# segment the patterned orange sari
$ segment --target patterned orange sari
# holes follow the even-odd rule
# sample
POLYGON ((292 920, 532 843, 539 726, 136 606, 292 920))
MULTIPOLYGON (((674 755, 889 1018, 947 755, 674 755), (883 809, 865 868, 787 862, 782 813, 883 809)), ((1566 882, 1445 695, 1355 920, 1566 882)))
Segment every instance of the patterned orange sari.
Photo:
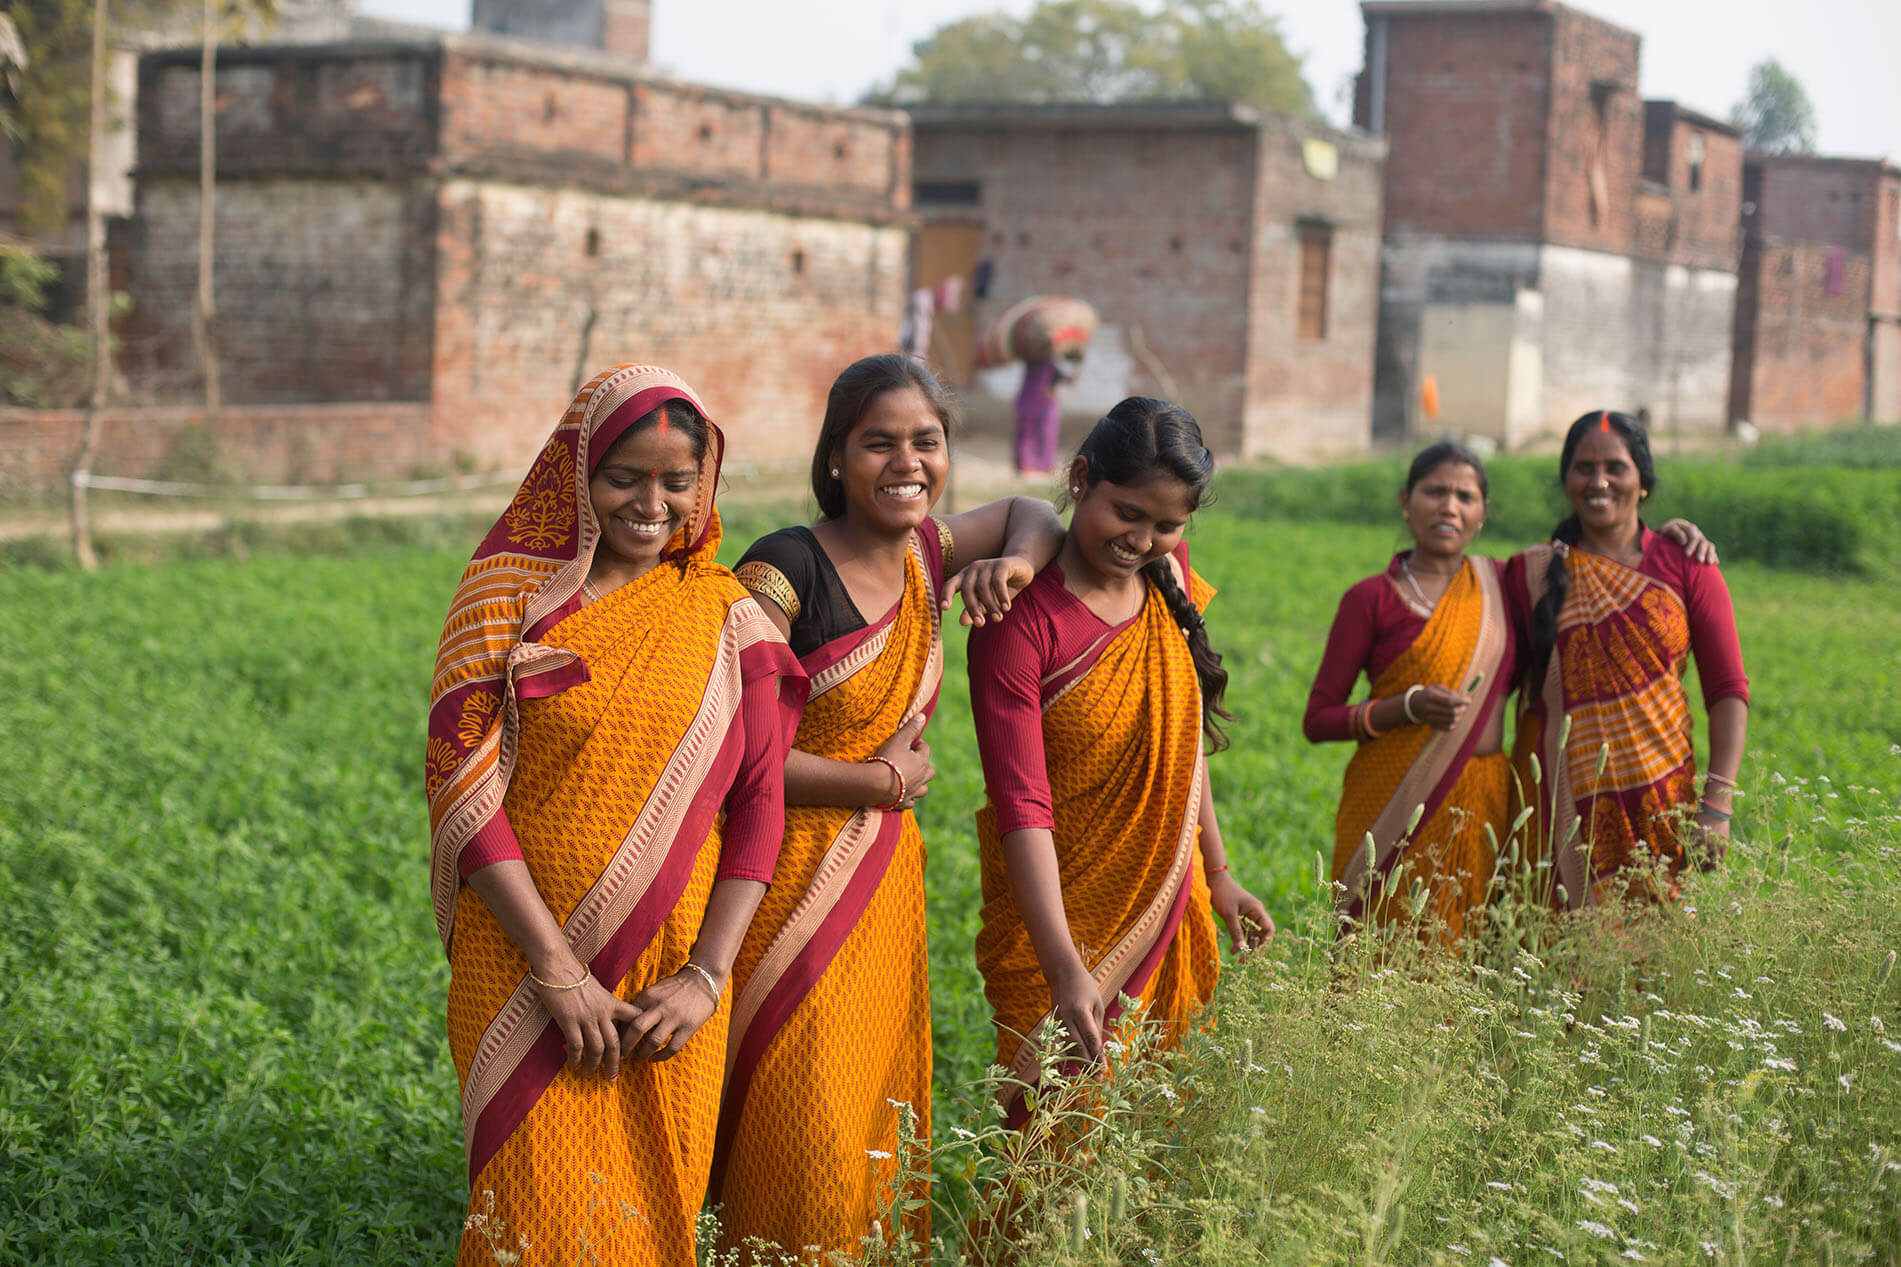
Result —
MULTIPOLYGON (((1162 1045, 1173 1044, 1212 995, 1220 971, 1215 929, 1199 847, 1202 738, 1201 691, 1187 643, 1159 591, 1151 585, 1142 611, 1127 626, 1109 630, 1075 662, 1048 673, 1043 680, 1042 724, 1061 889, 1072 938, 1100 988, 1112 1020, 1120 1015, 1122 994, 1141 1001, 1147 1021, 1160 1023, 1162 1045)), ((1041 1056, 1035 1037, 1052 1010, 1049 989, 1009 885, 993 806, 977 813, 983 899, 976 954, 997 1029, 998 1061, 1012 1077, 999 1099, 1020 1121, 1024 1092, 1038 1081, 1041 1056)), ((1190 570, 1183 590, 1204 610, 1215 591, 1190 570)))
POLYGON ((1371 685, 1376 699, 1400 694, 1416 683, 1467 691, 1477 684, 1475 703, 1448 732, 1421 725, 1401 725, 1358 747, 1346 770, 1336 827, 1332 866, 1338 912, 1347 920, 1377 922, 1415 919, 1423 930, 1441 930, 1445 941, 1457 941, 1486 902, 1497 859, 1485 827, 1502 843, 1509 827, 1509 762, 1502 752, 1474 757, 1473 751, 1510 687, 1511 629, 1494 563, 1469 558, 1440 599, 1419 636, 1371 685), (1415 882, 1426 897, 1416 918, 1411 914, 1415 882), (1416 808, 1421 815, 1417 828, 1407 829, 1416 808), (1364 841, 1370 833, 1375 844, 1371 857, 1364 841))
MULTIPOLYGON (((713 1180, 725 1249, 757 1236, 796 1256, 839 1251, 855 1256, 893 1194, 897 1164, 897 1101, 916 1110, 920 1141, 929 1146, 931 1033, 924 913, 923 845, 913 813, 825 806, 788 806, 777 879, 753 921, 734 969, 735 1002, 713 1180)), ((792 746, 832 760, 862 762, 911 717, 934 709, 944 666, 936 585, 919 543, 913 541, 903 595, 884 620, 818 648, 801 662, 811 679, 810 696, 792 746)), ((913 1232, 928 1240, 929 1204, 914 1217, 913 1232)))
POLYGON ((583 390, 468 570, 450 611, 438 663, 428 765, 438 886, 449 888, 443 934, 451 968, 447 1032, 461 1088, 472 1210, 459 1261, 488 1264, 498 1248, 533 1262, 687 1263, 694 1259, 694 1220, 704 1198, 724 1056, 724 1006, 671 1062, 626 1062, 615 1084, 567 1070, 562 1039, 528 982, 528 962, 475 891, 461 883, 457 860, 484 833, 506 832, 575 952, 599 982, 624 999, 678 969, 695 941, 720 858, 723 803, 746 751, 739 711, 749 681, 782 678, 779 722, 788 741, 805 683, 788 647, 733 575, 713 562, 721 533, 710 495, 721 449, 716 429, 703 467, 700 506, 653 570, 584 607, 576 596, 599 533, 586 492, 588 457, 613 439, 597 431, 610 417, 630 421, 670 395, 693 399, 676 378, 648 367, 620 367, 583 390), (478 822, 469 806, 492 794, 496 810, 478 822))
MULTIPOLYGON (((1618 873, 1635 863, 1662 862, 1667 896, 1676 897, 1676 879, 1685 861, 1677 814, 1696 802, 1692 718, 1681 680, 1691 648, 1688 613, 1682 596, 1663 582, 1600 555, 1570 548, 1565 554, 1569 580, 1550 663, 1536 696, 1526 691, 1514 751, 1515 770, 1528 797, 1536 793, 1532 840, 1541 856, 1553 850, 1554 898, 1560 906, 1576 909, 1614 895, 1655 893, 1649 884, 1618 873), (1530 757, 1537 753, 1542 779, 1533 781, 1530 757)), ((1526 551, 1526 574, 1532 606, 1541 598, 1553 544, 1526 551)))

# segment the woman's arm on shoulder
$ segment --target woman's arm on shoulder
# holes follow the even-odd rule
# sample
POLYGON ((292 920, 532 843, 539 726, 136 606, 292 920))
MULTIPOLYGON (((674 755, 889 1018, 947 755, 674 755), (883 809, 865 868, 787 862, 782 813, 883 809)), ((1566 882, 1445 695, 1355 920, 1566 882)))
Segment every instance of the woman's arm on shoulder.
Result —
POLYGON ((945 585, 940 604, 947 611, 956 592, 963 592, 966 606, 959 620, 966 625, 980 625, 1007 613, 1015 596, 1060 553, 1065 534, 1061 519, 1049 503, 1036 497, 1012 496, 943 520, 952 541, 951 557, 944 559, 945 585))

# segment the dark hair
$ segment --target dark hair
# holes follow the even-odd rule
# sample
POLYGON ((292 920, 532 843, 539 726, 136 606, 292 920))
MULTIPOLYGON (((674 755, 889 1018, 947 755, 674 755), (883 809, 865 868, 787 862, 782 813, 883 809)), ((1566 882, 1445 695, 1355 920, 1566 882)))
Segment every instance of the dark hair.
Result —
POLYGON ((952 397, 923 362, 902 354, 890 353, 867 356, 851 364, 837 376, 829 391, 826 410, 811 462, 811 485, 821 515, 827 519, 839 519, 847 511, 843 482, 829 474, 833 457, 879 396, 890 391, 914 388, 921 392, 944 428, 948 443, 955 415, 952 397))
POLYGON ((626 426, 625 430, 606 448, 592 454, 592 475, 613 451, 635 434, 656 426, 664 415, 669 427, 683 432, 688 436, 696 463, 704 460, 710 441, 710 431, 706 419, 689 401, 677 397, 668 400, 626 426))
POLYGON ((1489 498, 1489 482, 1485 466, 1477 454, 1464 445, 1449 441, 1434 444, 1420 451, 1412 460, 1404 485, 1404 492, 1409 496, 1418 483, 1439 466, 1447 464, 1460 464, 1471 468, 1476 475, 1483 498, 1489 498))
MULTIPOLYGON (((1099 481, 1132 486, 1163 475, 1177 479, 1190 488, 1192 510, 1201 506, 1214 470, 1214 459, 1193 416, 1177 405, 1147 397, 1130 397, 1118 403, 1096 423, 1076 454, 1086 463, 1085 484, 1092 489, 1099 481)), ((1210 645, 1202 617, 1176 579, 1167 557, 1146 564, 1142 574, 1156 587, 1186 638, 1201 688, 1203 720, 1211 751, 1226 748, 1229 741, 1215 719, 1234 720, 1222 705, 1229 674, 1222 668, 1222 658, 1210 645)))
MULTIPOLYGON (((1562 486, 1580 442, 1593 430, 1613 431, 1624 441, 1644 493, 1652 492, 1658 480, 1646 430, 1636 418, 1618 411, 1596 410, 1577 418, 1567 431, 1560 457, 1559 481, 1562 486)), ((1546 571, 1546 592, 1531 612, 1532 655, 1528 658, 1525 681, 1531 691, 1540 690, 1557 636, 1557 622, 1568 588, 1568 572, 1563 554, 1554 552, 1546 571)), ((1551 540, 1573 546, 1581 539, 1581 522, 1574 512, 1554 526, 1551 540)))

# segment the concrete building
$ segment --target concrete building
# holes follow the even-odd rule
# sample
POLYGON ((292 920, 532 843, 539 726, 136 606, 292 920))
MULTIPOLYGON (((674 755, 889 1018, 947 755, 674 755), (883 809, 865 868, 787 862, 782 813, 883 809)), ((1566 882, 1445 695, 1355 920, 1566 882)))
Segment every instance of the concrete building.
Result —
POLYGON ((1389 143, 1374 428, 1384 438, 1447 430, 1514 446, 1562 428, 1579 413, 1603 405, 1644 412, 1661 428, 1716 429, 1727 422, 1742 156, 1735 129, 1670 102, 1643 102, 1638 93, 1639 36, 1551 0, 1375 0, 1365 4, 1366 62, 1356 88, 1355 123, 1389 143), (1422 386, 1429 375, 1438 389, 1439 419, 1421 417, 1422 386))
MULTIPOLYGON (((303 465, 256 475, 306 478, 399 477, 413 468, 514 467, 525 463, 579 383, 598 367, 629 358, 666 364, 696 384, 729 432, 736 462, 788 462, 808 455, 835 370, 861 354, 891 346, 903 316, 911 175, 908 124, 897 112, 817 107, 707 88, 654 75, 633 57, 482 35, 233 49, 220 59, 216 274, 224 399, 237 407, 392 404, 425 421, 395 446, 383 431, 364 453, 357 422, 302 418, 303 465)), ((122 361, 129 378, 156 399, 192 400, 199 389, 188 329, 197 260, 198 65, 192 50, 147 54, 139 70, 137 209, 114 242, 118 283, 133 296, 122 361)))
POLYGON ((918 285, 930 285, 951 274, 988 276, 988 292, 973 308, 939 323, 941 356, 978 422, 1003 426, 1021 371, 969 374, 974 334, 1011 304, 1037 293, 1075 294, 1095 306, 1103 320, 1079 381, 1065 393, 1065 412, 1084 425, 1127 394, 1173 397, 1194 412, 1218 452, 1302 459, 1363 453, 1369 442, 1372 360, 1376 320, 1382 142, 1303 121, 1222 103, 1121 105, 974 105, 913 108, 918 285))
POLYGON ((1901 422, 1901 169, 1883 160, 1750 154, 1745 165, 1743 216, 1745 237, 1736 317, 1731 416, 1768 428, 1789 428, 1854 418, 1901 422))

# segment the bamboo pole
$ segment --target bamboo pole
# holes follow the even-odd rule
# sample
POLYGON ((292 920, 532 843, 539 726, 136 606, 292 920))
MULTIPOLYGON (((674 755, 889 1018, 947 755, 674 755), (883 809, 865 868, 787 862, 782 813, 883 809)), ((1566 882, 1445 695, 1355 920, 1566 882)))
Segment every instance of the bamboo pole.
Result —
POLYGON ((92 543, 87 501, 87 480, 97 450, 103 411, 107 404, 111 382, 108 275, 106 263, 104 215, 100 195, 100 159, 106 127, 106 0, 94 0, 91 64, 91 93, 87 171, 87 293, 93 348, 93 378, 81 446, 71 477, 71 508, 73 547, 78 564, 87 571, 96 570, 99 561, 92 543))

